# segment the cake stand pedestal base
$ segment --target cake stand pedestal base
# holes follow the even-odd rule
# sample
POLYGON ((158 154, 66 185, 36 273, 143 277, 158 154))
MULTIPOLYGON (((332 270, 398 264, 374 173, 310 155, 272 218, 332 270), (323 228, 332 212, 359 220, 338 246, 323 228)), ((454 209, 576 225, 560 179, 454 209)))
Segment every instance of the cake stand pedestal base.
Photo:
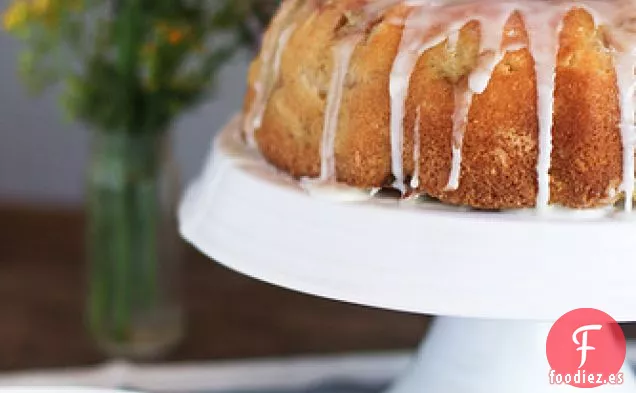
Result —
MULTIPOLYGON (((402 379, 398 380, 388 393, 407 393, 422 392, 445 393, 545 393, 581 392, 581 389, 562 384, 558 385, 550 384, 549 375, 550 368, 546 356, 545 348, 547 336, 552 324, 520 320, 494 320, 471 318, 439 317, 434 323, 413 364, 402 379)), ((625 379, 622 385, 607 385, 595 388, 593 392, 636 392, 633 371, 625 364, 622 370, 625 379)))
MULTIPOLYGON (((201 177, 189 188, 180 209, 180 228, 184 238, 204 253, 235 270, 264 281, 309 294, 381 308, 425 314, 464 316, 460 318, 443 317, 436 321, 411 370, 387 393, 557 393, 581 391, 568 385, 550 385, 545 346, 550 324, 533 322, 555 320, 566 312, 583 307, 600 309, 619 321, 636 321, 636 264, 632 263, 635 215, 620 218, 604 210, 575 215, 487 212, 474 212, 429 201, 409 202, 388 198, 345 199, 349 202, 335 203, 328 199, 311 197, 295 180, 273 169, 254 151, 245 147, 240 138, 241 119, 237 116, 218 137, 201 177)), ((605 385, 593 391, 636 392, 633 373, 625 366, 623 385, 605 385)))

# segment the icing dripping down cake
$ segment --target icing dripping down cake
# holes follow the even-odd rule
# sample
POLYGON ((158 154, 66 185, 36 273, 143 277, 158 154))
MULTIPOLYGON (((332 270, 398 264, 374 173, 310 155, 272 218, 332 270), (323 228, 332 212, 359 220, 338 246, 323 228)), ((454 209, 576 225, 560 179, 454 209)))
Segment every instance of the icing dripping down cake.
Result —
POLYGON ((635 82, 636 48, 636 2, 632 0, 591 0, 569 1, 543 0, 321 0, 285 0, 265 35, 261 51, 250 69, 242 127, 246 143, 257 148, 270 163, 297 178, 310 178, 321 184, 339 184, 366 189, 391 187, 406 195, 423 194, 447 203, 486 209, 544 208, 554 204, 577 209, 609 206, 623 199, 625 210, 631 210, 634 191, 635 82))

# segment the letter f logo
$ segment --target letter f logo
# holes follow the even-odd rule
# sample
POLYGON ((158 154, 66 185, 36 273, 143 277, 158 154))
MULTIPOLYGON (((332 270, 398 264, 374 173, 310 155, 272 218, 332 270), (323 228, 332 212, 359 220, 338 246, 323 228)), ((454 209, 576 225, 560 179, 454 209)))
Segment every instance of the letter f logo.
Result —
POLYGON ((602 325, 587 325, 581 327, 574 331, 572 338, 573 342, 577 345, 581 345, 576 350, 581 352, 581 362, 578 368, 580 369, 586 363, 587 357, 587 352, 591 350, 595 350, 595 348, 591 346, 588 346, 588 333, 590 330, 594 330, 598 331, 602 329, 602 325), (582 338, 580 342, 577 337, 581 333, 582 338))

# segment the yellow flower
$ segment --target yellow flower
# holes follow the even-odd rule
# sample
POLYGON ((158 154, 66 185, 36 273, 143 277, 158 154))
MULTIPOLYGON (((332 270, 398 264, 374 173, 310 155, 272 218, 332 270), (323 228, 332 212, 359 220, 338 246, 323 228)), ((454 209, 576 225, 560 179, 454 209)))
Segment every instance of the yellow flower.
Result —
POLYGON ((50 9, 51 4, 51 0, 34 0, 31 6, 32 11, 36 14, 39 15, 43 15, 47 14, 50 9))
POLYGON ((185 36, 185 35, 184 31, 175 29, 168 31, 168 42, 172 45, 176 45, 182 42, 185 36))
MULTIPOLYGON (((5 30, 12 32, 22 27, 29 21, 39 21, 44 23, 48 26, 56 24, 55 9, 54 9, 56 2, 53 0, 15 0, 2 16, 2 25, 5 30)), ((74 0, 71 4, 74 4, 78 1, 74 0)))
POLYGON ((28 19, 29 15, 29 3, 24 0, 18 0, 13 3, 2 15, 2 23, 4 30, 11 32, 21 27, 25 24, 28 19))
POLYGON ((182 27, 170 25, 164 22, 160 22, 156 24, 156 28, 161 38, 171 45, 177 45, 181 43, 190 35, 190 31, 188 27, 182 27))

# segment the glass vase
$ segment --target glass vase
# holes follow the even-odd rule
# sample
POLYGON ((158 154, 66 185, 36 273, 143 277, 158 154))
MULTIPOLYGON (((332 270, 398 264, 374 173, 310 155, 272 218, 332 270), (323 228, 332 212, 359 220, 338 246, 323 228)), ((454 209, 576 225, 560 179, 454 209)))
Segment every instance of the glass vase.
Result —
POLYGON ((165 354, 181 339, 183 322, 179 291, 180 243, 177 230, 176 211, 179 190, 177 172, 171 152, 170 138, 167 133, 139 135, 121 132, 95 132, 93 136, 92 153, 87 182, 87 244, 89 268, 87 313, 89 328, 97 344, 108 356, 149 361, 165 354))

